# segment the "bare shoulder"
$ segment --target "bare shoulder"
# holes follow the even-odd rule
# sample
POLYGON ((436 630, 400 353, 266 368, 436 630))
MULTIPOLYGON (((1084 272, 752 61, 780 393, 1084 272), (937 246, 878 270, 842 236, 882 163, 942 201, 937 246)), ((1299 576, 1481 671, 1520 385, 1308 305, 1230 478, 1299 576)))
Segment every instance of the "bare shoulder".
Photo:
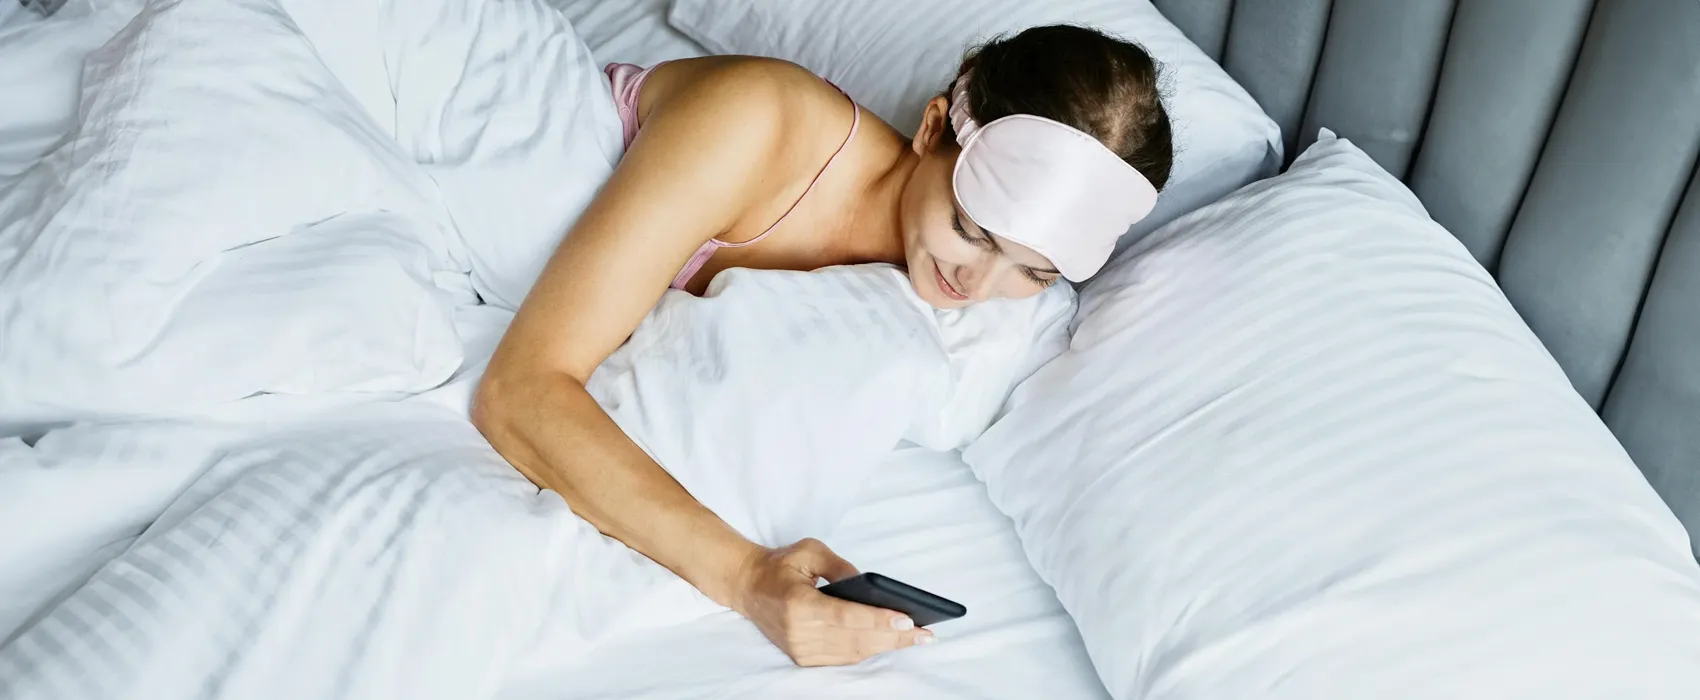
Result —
POLYGON ((851 120, 850 102, 821 80, 793 64, 765 59, 713 58, 667 63, 650 75, 640 99, 640 130, 605 185, 566 235, 518 311, 486 376, 519 382, 538 367, 553 368, 583 380, 631 333, 690 257, 710 237, 753 235, 779 217, 842 140, 851 120), (821 124, 836 115, 838 124, 821 124))
POLYGON ((673 103, 705 100, 741 108, 763 108, 783 111, 812 108, 823 102, 844 105, 846 99, 826 82, 802 66, 780 59, 749 56, 712 56, 672 61, 658 66, 645 84, 639 107, 640 116, 648 116, 651 110, 673 103))
POLYGON ((828 154, 842 143, 853 119, 852 102, 834 87, 802 66, 779 59, 745 56, 715 56, 669 62, 657 68, 646 83, 639 104, 640 121, 646 124, 669 115, 690 120, 699 128, 703 137, 732 138, 781 160, 780 166, 792 162, 806 170, 818 168, 823 149, 828 154))

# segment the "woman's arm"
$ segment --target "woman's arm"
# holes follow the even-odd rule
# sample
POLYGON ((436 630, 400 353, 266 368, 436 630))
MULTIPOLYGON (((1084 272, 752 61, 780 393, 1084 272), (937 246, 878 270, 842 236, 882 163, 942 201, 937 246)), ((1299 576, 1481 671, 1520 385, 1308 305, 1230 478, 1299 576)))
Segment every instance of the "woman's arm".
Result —
POLYGON ((672 570, 718 602, 745 615, 797 662, 808 665, 851 663, 879 652, 914 643, 927 632, 907 629, 899 614, 829 598, 814 589, 816 576, 835 579, 856 573, 852 566, 812 539, 775 551, 752 544, 697 501, 628 437, 583 388, 591 372, 630 335, 695 249, 710 237, 766 227, 756 220, 790 184, 773 173, 806 172, 786 165, 812 159, 811 144, 787 144, 786 121, 809 106, 796 104, 794 67, 764 61, 724 60, 650 78, 661 90, 652 104, 646 87, 644 129, 604 188, 557 250, 521 307, 489 365, 474 402, 473 421, 500 453, 532 482, 561 494, 573 511, 602 531, 672 570))

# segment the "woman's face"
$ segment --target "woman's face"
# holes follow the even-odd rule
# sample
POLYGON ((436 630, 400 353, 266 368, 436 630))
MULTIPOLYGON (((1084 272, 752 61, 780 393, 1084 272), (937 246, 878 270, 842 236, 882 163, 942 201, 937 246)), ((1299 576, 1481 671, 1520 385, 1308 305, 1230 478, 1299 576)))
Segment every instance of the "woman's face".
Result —
POLYGON ((930 101, 912 146, 921 159, 902 196, 900 216, 909 277, 917 294, 932 306, 943 309, 958 308, 990 299, 1031 297, 1058 281, 1060 275, 1049 260, 1029 248, 981 229, 959 209, 952 187, 951 176, 959 150, 954 144, 941 144, 949 102, 940 96, 930 101))

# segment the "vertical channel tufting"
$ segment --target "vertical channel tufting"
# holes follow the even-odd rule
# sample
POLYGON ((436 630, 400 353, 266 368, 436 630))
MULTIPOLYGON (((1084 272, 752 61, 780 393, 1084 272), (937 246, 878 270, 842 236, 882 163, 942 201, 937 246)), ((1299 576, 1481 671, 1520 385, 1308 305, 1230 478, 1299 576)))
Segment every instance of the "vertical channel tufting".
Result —
POLYGON ((1155 6, 1195 44, 1218 63, 1222 62, 1230 17, 1235 0, 1154 0, 1155 6))
POLYGON ((1700 413, 1700 169, 1696 169, 1680 213, 1667 238, 1619 376, 1611 388, 1603 413, 1607 422, 1655 488, 1688 527, 1696 554, 1700 557, 1700 426, 1695 422, 1700 413))
POLYGON ((1327 29, 1332 0, 1245 0, 1235 3, 1231 14, 1223 65, 1281 128, 1284 144, 1285 163, 1291 163, 1298 153, 1297 143, 1327 29))
POLYGON ((1298 144, 1299 151, 1313 143, 1319 128, 1329 128, 1354 142, 1397 178, 1405 178, 1431 103, 1454 8, 1454 0, 1335 0, 1323 49, 1298 144))
POLYGON ((1495 269, 1504 240, 1531 177, 1576 60, 1594 0, 1494 0, 1490 2, 1462 2, 1457 6, 1429 122, 1408 180, 1433 217, 1464 242, 1477 259, 1490 270, 1495 269))
POLYGON ((1608 0, 1596 6, 1568 90, 1506 242, 1499 266, 1499 281, 1510 299, 1565 369, 1579 392, 1597 408, 1601 405, 1622 356, 1653 265, 1700 148, 1700 3, 1693 0, 1608 0))

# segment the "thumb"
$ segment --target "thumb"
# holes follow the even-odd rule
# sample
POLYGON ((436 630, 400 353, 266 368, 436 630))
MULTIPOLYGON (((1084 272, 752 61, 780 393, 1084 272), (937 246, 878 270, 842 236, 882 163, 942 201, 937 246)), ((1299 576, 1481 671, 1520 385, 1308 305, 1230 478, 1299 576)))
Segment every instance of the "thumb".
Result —
POLYGON ((825 578, 829 583, 856 576, 860 573, 854 566, 834 552, 823 543, 813 539, 806 539, 798 543, 798 552, 801 556, 798 563, 811 580, 816 577, 825 578))

